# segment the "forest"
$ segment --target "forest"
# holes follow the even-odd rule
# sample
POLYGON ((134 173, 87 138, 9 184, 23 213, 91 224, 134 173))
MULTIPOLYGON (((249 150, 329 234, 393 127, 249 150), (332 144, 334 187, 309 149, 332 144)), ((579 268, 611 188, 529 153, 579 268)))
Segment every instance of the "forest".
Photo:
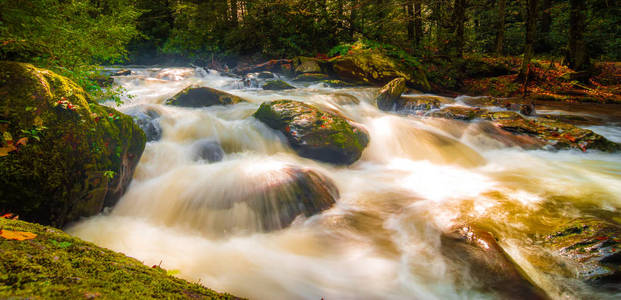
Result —
POLYGON ((0 0, 0 299, 619 299, 621 290, 621 4, 614 0, 0 0))

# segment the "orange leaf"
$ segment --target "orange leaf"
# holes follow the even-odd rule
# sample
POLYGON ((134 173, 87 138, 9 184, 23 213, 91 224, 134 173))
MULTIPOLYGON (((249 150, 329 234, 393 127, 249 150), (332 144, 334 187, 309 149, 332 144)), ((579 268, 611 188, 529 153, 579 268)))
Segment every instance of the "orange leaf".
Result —
POLYGON ((29 138, 25 137, 20 139, 15 143, 15 146, 22 145, 26 145, 28 141, 28 139, 29 138))
POLYGON ((3 230, 1 231, 0 232, 0 236, 6 239, 20 241, 33 239, 38 235, 30 232, 14 231, 7 230, 3 230))
POLYGON ((17 148, 12 144, 10 144, 6 147, 0 147, 0 157, 6 156, 11 152, 17 150, 17 148))
POLYGON ((0 218, 4 218, 9 219, 13 217, 13 214, 11 213, 7 213, 1 216, 0 217, 0 218))

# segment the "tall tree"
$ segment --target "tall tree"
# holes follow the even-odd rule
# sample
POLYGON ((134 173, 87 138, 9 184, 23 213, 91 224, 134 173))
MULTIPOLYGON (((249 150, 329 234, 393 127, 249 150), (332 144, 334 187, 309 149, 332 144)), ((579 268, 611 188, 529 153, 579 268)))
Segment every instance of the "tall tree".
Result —
POLYGON ((463 57, 464 37, 465 16, 466 4, 466 0, 455 0, 453 11, 453 23, 455 27, 454 32, 454 54, 458 57, 463 57))
POLYGON ((567 61, 570 68, 577 71, 587 70, 590 65, 590 61, 586 45, 583 34, 586 29, 585 15, 586 5, 585 0, 570 0, 570 12, 568 46, 568 54, 567 61))
POLYGON ((498 0, 498 10, 497 31, 495 45, 495 52, 498 56, 503 54, 503 46, 505 35, 505 16, 506 4, 506 0, 498 0))
POLYGON ((418 48, 419 47, 423 35, 422 18, 422 0, 414 0, 414 24, 415 40, 415 44, 418 48))
POLYGON ((415 38, 416 38, 415 33, 415 27, 414 6, 414 0, 407 0, 405 6, 406 6, 407 22, 407 26, 408 40, 411 44, 415 45, 417 44, 415 38))
POLYGON ((534 52, 533 48, 536 36, 537 9, 537 4, 538 0, 526 0, 526 28, 525 33, 524 52, 522 64, 518 78, 522 79, 527 80, 528 67, 533 56, 534 52))

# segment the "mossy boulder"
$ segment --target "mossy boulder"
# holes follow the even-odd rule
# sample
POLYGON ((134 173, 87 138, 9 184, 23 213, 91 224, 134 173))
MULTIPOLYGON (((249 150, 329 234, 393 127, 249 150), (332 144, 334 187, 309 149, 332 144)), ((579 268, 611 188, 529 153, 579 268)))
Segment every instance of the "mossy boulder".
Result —
POLYGON ((487 112, 486 110, 474 107, 462 106, 448 106, 439 110, 433 111, 430 114, 431 117, 436 117, 450 119, 460 120, 465 121, 469 121, 479 117, 483 114, 487 112))
POLYGON ((546 236, 540 243, 541 245, 557 254, 562 261, 560 265, 568 267, 576 278, 594 286, 609 288, 621 291, 621 244, 621 226, 594 218, 581 218, 569 222, 561 226, 554 232, 546 236))
POLYGON ((429 111, 435 109, 439 109, 442 105, 446 104, 450 104, 454 102, 452 99, 438 96, 420 95, 415 95, 413 96, 402 96, 394 101, 394 108, 398 111, 420 111, 424 112, 429 111))
POLYGON ((358 160, 369 141, 368 133, 361 127, 352 123, 346 119, 333 113, 324 112, 313 106, 305 103, 291 100, 279 100, 270 102, 264 102, 254 114, 256 118, 272 128, 280 131, 287 139, 292 148, 301 156, 321 161, 338 164, 350 164, 358 160))
POLYGON ((318 60, 308 57, 298 57, 293 60, 298 63, 296 67, 295 66, 295 71, 297 74, 308 73, 321 73, 322 69, 320 64, 318 60))
POLYGON ((406 78, 396 78, 384 86, 380 89, 376 98, 377 107, 383 110, 391 110, 395 109, 396 104, 395 103, 407 89, 406 84, 406 78))
POLYGON ((18 148, 0 157, 0 210, 20 215, 23 219, 56 226, 60 226, 84 216, 90 216, 98 213, 106 206, 113 206, 123 193, 131 180, 146 143, 145 134, 129 117, 111 108, 97 104, 79 87, 68 79, 53 72, 35 67, 29 64, 10 62, 0 62, 0 131, 2 135, 0 148, 18 148))
POLYGON ((0 262, 0 299, 89 299, 93 298, 114 299, 240 299, 231 295, 217 293, 200 285, 170 276, 167 271, 157 266, 149 267, 137 260, 81 240, 71 236, 58 229, 16 220, 0 219, 1 231, 15 231, 31 233, 37 235, 32 240, 11 240, 0 237, 0 252, 2 256, 0 262))
POLYGON ((441 235, 441 252, 449 261, 448 265, 456 275, 456 280, 471 286, 479 290, 492 293, 500 299, 548 299, 545 292, 531 282, 525 273, 511 258, 498 243, 492 234, 475 226, 463 225, 441 235))
POLYGON ((405 78, 409 86, 423 90, 430 90, 430 86, 427 80, 426 74, 424 70, 420 68, 412 68, 406 65, 400 60, 396 59, 385 54, 381 50, 367 49, 363 50, 352 51, 348 55, 335 57, 330 60, 332 67, 332 71, 339 79, 350 82, 375 85, 383 85, 396 78, 405 78))
POLYGON ((295 89, 295 87, 294 87, 282 80, 270 80, 265 83, 262 88, 265 90, 280 90, 295 89))
POLYGON ((323 81, 330 78, 330 76, 322 73, 306 73, 296 76, 292 81, 301 82, 323 81))
POLYGON ((127 115, 131 116, 134 121, 144 132, 148 141, 158 141, 162 136, 162 129, 160 123, 160 114, 154 109, 143 106, 136 106, 124 111, 127 115))
POLYGON ((165 101, 165 104, 169 105, 185 107, 207 107, 215 105, 230 105, 248 101, 242 98, 223 91, 208 87, 190 86, 181 91, 171 98, 165 101))

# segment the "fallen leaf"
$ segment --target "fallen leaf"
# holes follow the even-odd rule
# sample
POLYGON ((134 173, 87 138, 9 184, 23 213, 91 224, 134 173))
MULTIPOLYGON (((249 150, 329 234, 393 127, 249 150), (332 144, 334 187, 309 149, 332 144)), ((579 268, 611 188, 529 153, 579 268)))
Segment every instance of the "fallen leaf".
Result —
POLYGON ((1 216, 0 217, 0 218, 4 218, 9 219, 13 217, 13 214, 11 213, 7 213, 1 216))
POLYGON ((37 127, 43 126, 43 121, 41 117, 37 116, 38 117, 35 117, 34 121, 34 125, 37 127))
POLYGON ((28 139, 29 138, 25 137, 20 139, 15 143, 15 146, 22 145, 26 145, 28 141, 28 139))
POLYGON ((5 141, 12 141, 13 139, 12 134, 11 136, 10 132, 7 131, 3 133, 3 137, 5 141))
POLYGON ((10 144, 6 147, 0 147, 0 157, 6 156, 11 152, 17 150, 17 148, 12 144, 10 144))
POLYGON ((0 236, 6 239, 12 240, 16 240, 20 241, 34 239, 38 235, 30 232, 15 231, 5 230, 1 230, 0 232, 0 236))

